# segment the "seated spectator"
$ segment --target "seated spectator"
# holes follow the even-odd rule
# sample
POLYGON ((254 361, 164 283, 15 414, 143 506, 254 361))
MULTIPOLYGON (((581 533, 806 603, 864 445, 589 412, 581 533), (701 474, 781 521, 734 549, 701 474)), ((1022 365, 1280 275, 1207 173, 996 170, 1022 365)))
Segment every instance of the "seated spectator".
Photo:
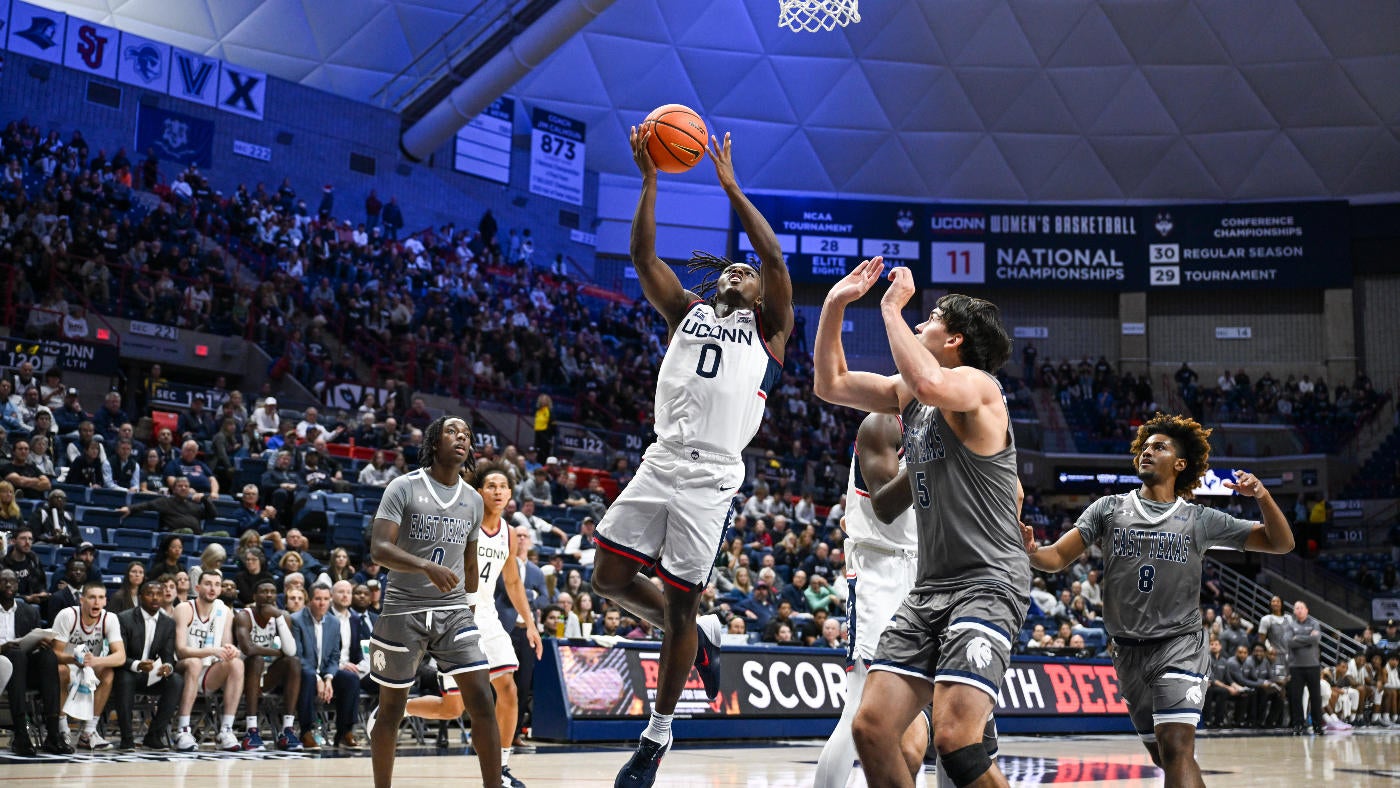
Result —
POLYGON ((297 440, 308 442, 313 442, 318 437, 324 438, 328 441, 336 440, 344 431, 343 426, 338 426, 332 429, 319 421, 319 412, 314 406, 306 409, 303 420, 297 423, 295 428, 297 440), (315 430, 314 434, 309 431, 315 430))
POLYGON ((750 627, 762 631, 776 612, 776 608, 771 599, 771 590, 768 585, 761 583, 754 587, 752 596, 732 603, 732 608, 736 614, 741 615, 746 619, 750 627))
MULTIPOLYGON (((239 507, 233 518, 239 522, 239 528, 244 531, 251 529, 262 535, 274 531, 278 513, 276 507, 270 506, 263 507, 258 504, 260 495, 258 486, 250 483, 243 486, 239 499, 239 507)), ((252 601, 248 600, 245 605, 252 601)))
POLYGON ((228 557, 226 549, 220 543, 210 543, 204 548, 196 565, 188 570, 192 587, 198 587, 202 575, 206 572, 221 572, 223 564, 228 557))
POLYGON ((92 414, 87 413, 80 403, 78 389, 69 387, 66 393, 63 405, 54 414, 54 419, 59 437, 69 440, 79 438, 80 425, 84 422, 91 422, 92 414))
POLYGON ((262 406, 258 408, 249 416, 258 436, 264 441, 281 434, 280 424, 281 420, 278 411, 278 403, 274 397, 266 397, 263 401, 262 406))
POLYGON ((601 476, 595 474, 590 478, 588 486, 583 496, 592 510, 595 518, 602 518, 606 511, 609 504, 606 493, 602 485, 601 476))
POLYGON ((32 548, 34 542, 32 529, 26 525, 21 525, 14 533, 10 541, 10 546, 0 563, 2 567, 15 573, 17 580, 17 595, 27 603, 40 606, 44 605, 50 595, 45 572, 42 564, 32 548))
MULTIPOLYGON (((189 479, 181 476, 173 478, 169 496, 121 507, 117 510, 123 519, 131 514, 149 510, 158 512, 159 518, 159 530, 164 532, 204 534, 204 521, 216 519, 217 511, 211 498, 202 493, 192 491, 189 479)), ((228 536, 227 531, 210 531, 209 535, 228 536)))
POLYGON ((177 424, 177 430, 181 438, 202 443, 210 440, 214 437, 215 425, 213 415, 206 407, 205 396, 197 394, 191 398, 191 404, 188 410, 180 415, 177 424))
POLYGON ((168 494, 169 488, 165 481, 165 463, 161 461, 159 447, 153 446, 146 450, 143 463, 139 466, 139 473, 141 481, 141 492, 161 494, 168 494))
POLYGON ((555 606, 559 608, 562 614, 562 619, 564 623, 564 638, 582 638, 581 623, 574 609, 574 598, 566 591, 562 591, 555 597, 555 606))
POLYGON ((211 468, 197 457, 200 449, 198 441, 186 440, 181 446, 179 455, 168 462, 165 468, 166 484, 173 489, 175 485, 175 478, 184 477, 190 486, 196 493, 206 495, 213 499, 219 496, 219 484, 211 468))
POLYGON ((320 573, 320 565, 310 553, 309 540, 299 528, 290 528, 285 535, 285 547, 273 555, 272 560, 274 564, 280 565, 281 560, 287 553, 296 552, 301 560, 308 577, 312 577, 320 573))
POLYGON ((116 489, 110 465, 102 455, 102 445, 95 440, 88 442, 81 455, 70 462, 64 483, 99 489, 116 489))
POLYGON ((36 434, 31 438, 30 460, 39 473, 53 480, 59 477, 58 468, 52 440, 44 435, 36 434))
POLYGON ((258 585, 264 582, 271 582, 275 585, 275 578, 273 574, 268 568, 265 555, 260 548, 244 550, 240 555, 240 570, 233 579, 238 590, 240 604, 249 605, 253 603, 258 585))
POLYGON ((820 574, 811 577, 805 595, 807 607, 811 612, 824 611, 830 612, 834 605, 838 610, 840 607, 840 600, 834 592, 828 579, 820 574))
POLYGON ((156 431, 156 441, 152 447, 159 455, 162 469, 170 462, 178 458, 180 450, 175 444, 175 435, 169 428, 162 428, 156 431))
POLYGON ((108 608, 110 612, 120 613, 137 606, 139 598, 139 588, 145 581, 147 577, 144 563, 140 561, 132 561, 128 565, 122 580, 121 586, 110 598, 108 608))
POLYGON ((97 433, 105 443, 114 443, 118 437, 121 425, 130 422, 130 418, 122 408, 121 395, 117 392, 109 392, 105 395, 103 405, 94 416, 93 422, 97 433))
POLYGON ((358 484, 383 488, 398 475, 393 465, 388 462, 387 453, 383 450, 375 450, 370 463, 362 468, 357 478, 358 484))
MULTIPOLYGON (((802 567, 809 577, 809 584, 814 584, 817 577, 823 577, 828 587, 836 581, 836 574, 831 562, 831 553, 829 545, 825 542, 819 542, 813 553, 804 560, 802 567)), ((809 606, 812 601, 809 597, 809 606)))
POLYGON ((569 537, 567 533, 535 514, 536 505, 535 499, 526 497, 521 499, 520 510, 512 516, 512 523, 518 527, 526 527, 531 529, 533 539, 541 544, 546 544, 545 537, 551 536, 556 540, 555 545, 562 546, 568 542, 569 537))
POLYGON ((808 614, 813 612, 809 606, 806 594, 808 590, 808 577, 805 571, 798 569, 793 572, 791 582, 779 592, 778 598, 780 602, 788 602, 795 613, 808 614))
POLYGON ((548 471, 543 465, 534 470, 530 477, 517 488, 515 496, 520 503, 521 511, 525 511, 526 500, 540 506, 548 506, 552 504, 552 494, 548 478, 548 471))
POLYGON ((11 534, 25 523, 23 513, 16 500, 16 492, 13 484, 7 481, 0 481, 0 532, 11 534))
POLYGON ((594 534, 595 524, 593 516, 587 516, 582 519, 579 533, 572 535, 563 549, 563 553, 571 563, 575 563, 585 567, 593 567, 597 544, 594 534))
POLYGON ((840 622, 833 618, 828 618, 823 624, 820 640, 815 644, 819 647, 841 650, 846 650, 847 644, 840 622))
POLYGON ((132 438, 120 437, 116 441, 110 468, 112 487, 134 493, 141 491, 141 474, 139 462, 134 454, 134 446, 132 438))
POLYGON ((83 541, 72 513, 68 507, 66 490, 54 489, 49 492, 46 501, 38 506, 30 517, 30 524, 37 541, 55 545, 76 547, 83 541))
POLYGON ((20 439, 14 443, 12 459, 7 463, 0 465, 0 478, 11 483, 22 497, 32 500, 40 500, 45 498, 53 483, 52 478, 43 474, 30 460, 30 443, 20 439))
POLYGON ((555 506, 576 507, 584 507, 589 504, 582 491, 577 488, 577 475, 572 472, 561 474, 561 482, 553 491, 552 501, 555 506))
POLYGON ((173 578, 179 573, 184 571, 183 550, 184 540, 177 534, 169 534, 160 541, 153 556, 149 573, 150 577, 159 578, 166 576, 173 578))

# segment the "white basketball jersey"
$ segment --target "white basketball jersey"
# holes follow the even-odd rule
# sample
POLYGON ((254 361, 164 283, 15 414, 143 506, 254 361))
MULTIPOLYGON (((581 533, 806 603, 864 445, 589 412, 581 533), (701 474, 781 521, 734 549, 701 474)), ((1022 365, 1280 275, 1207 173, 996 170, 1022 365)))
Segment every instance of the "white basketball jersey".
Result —
POLYGON ((97 622, 89 628, 83 624, 80 605, 62 609, 55 617, 53 628, 70 647, 84 646, 89 654, 96 656, 105 656, 109 651, 110 642, 121 642, 119 626, 115 615, 111 615, 105 610, 100 613, 97 622))
POLYGON ((231 615, 230 611, 221 600, 215 600, 207 618, 201 618, 197 601, 192 599, 192 618, 186 633, 186 647, 194 648, 218 647, 222 645, 226 616, 231 615))
POLYGON ((659 441, 737 456, 746 448, 760 426, 769 392, 780 377, 782 366, 767 347, 758 313, 752 310, 737 310, 720 319, 710 303, 696 300, 675 331, 659 370, 655 401, 655 428, 659 441))
POLYGON ((477 568, 479 575, 476 597, 478 601, 474 614, 474 620, 478 627, 493 624, 500 626, 499 618, 494 599, 495 590, 502 573, 506 561, 511 560, 511 529, 502 521, 497 523, 497 530, 494 535, 481 528, 477 541, 477 568))
POLYGON ((281 650, 281 645, 278 639, 278 632, 277 625, 280 615, 270 618, 266 625, 260 625, 255 614, 249 611, 250 625, 250 633, 252 644, 257 647, 281 650))
MULTIPOLYGON (((857 544, 865 542, 878 544, 889 549, 918 550, 916 520, 912 507, 903 512, 891 523, 883 523, 875 514, 869 491, 861 473, 858 460, 858 451, 853 451, 848 479, 844 529, 852 542, 857 544)), ((906 466, 902 446, 899 451, 898 467, 902 470, 906 466)))

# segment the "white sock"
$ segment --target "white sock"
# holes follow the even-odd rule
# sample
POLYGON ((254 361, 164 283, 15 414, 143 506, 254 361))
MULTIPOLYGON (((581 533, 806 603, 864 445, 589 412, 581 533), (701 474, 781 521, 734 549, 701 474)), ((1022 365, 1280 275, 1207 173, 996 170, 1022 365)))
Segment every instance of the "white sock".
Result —
POLYGON ((504 747, 501 751, 501 764, 503 769, 508 766, 509 759, 512 752, 512 747, 504 747))
POLYGON ((95 734, 97 730, 98 717, 96 715, 84 722, 84 733, 95 734))
POLYGON ((236 716, 236 714, 225 714, 221 716, 221 731, 226 731, 231 730, 236 716))
POLYGON ((671 725, 674 714, 663 714, 653 711, 647 728, 643 732, 641 736, 664 745, 671 740, 671 725))
POLYGON ((245 720, 245 725, 248 732, 254 732, 258 730, 258 718, 255 716, 248 716, 245 720))
POLYGON ((294 715, 284 715, 282 719, 283 727, 285 729, 292 729, 294 725, 294 715))
POLYGON ((179 715, 177 725, 182 730, 188 730, 190 727, 190 715, 179 715))

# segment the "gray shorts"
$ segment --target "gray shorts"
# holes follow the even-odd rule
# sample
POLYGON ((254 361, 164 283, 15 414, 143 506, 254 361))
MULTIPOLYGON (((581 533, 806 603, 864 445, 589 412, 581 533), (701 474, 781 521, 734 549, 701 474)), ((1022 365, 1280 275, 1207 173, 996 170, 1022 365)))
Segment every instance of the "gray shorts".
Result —
POLYGON ((480 632, 475 625, 471 609, 460 608, 410 613, 382 615, 376 623, 370 642, 371 676, 380 685, 395 688, 409 688, 417 681, 417 670, 426 653, 434 658, 441 673, 451 675, 487 669, 489 664, 479 644, 480 632))
POLYGON ((1183 723, 1194 727, 1199 723, 1208 683, 1209 654, 1204 630, 1197 630, 1176 636, 1148 641, 1126 641, 1115 637, 1114 664, 1122 697, 1128 707, 1132 724, 1144 742, 1155 742, 1155 726, 1164 723, 1183 723))
POLYGON ((984 584, 948 592, 911 591, 882 634, 870 670, 886 671, 923 679, 932 683, 961 683, 979 688, 996 700, 1010 660, 1013 633, 1019 632, 1028 608, 1028 600, 1001 586, 984 584))

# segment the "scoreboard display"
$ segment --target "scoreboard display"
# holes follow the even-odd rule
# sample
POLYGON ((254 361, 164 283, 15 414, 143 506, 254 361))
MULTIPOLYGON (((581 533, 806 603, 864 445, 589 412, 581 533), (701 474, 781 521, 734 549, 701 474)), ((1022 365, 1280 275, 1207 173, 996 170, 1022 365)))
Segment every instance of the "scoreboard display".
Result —
MULTIPOLYGON (((888 265, 899 264, 911 267, 917 275, 927 269, 922 217, 925 209, 917 203, 909 203, 759 195, 750 195, 751 201, 773 228, 794 282, 835 283, 866 258, 883 255, 888 265)), ((758 262, 751 242, 735 214, 732 218, 733 247, 743 261, 758 262)))

